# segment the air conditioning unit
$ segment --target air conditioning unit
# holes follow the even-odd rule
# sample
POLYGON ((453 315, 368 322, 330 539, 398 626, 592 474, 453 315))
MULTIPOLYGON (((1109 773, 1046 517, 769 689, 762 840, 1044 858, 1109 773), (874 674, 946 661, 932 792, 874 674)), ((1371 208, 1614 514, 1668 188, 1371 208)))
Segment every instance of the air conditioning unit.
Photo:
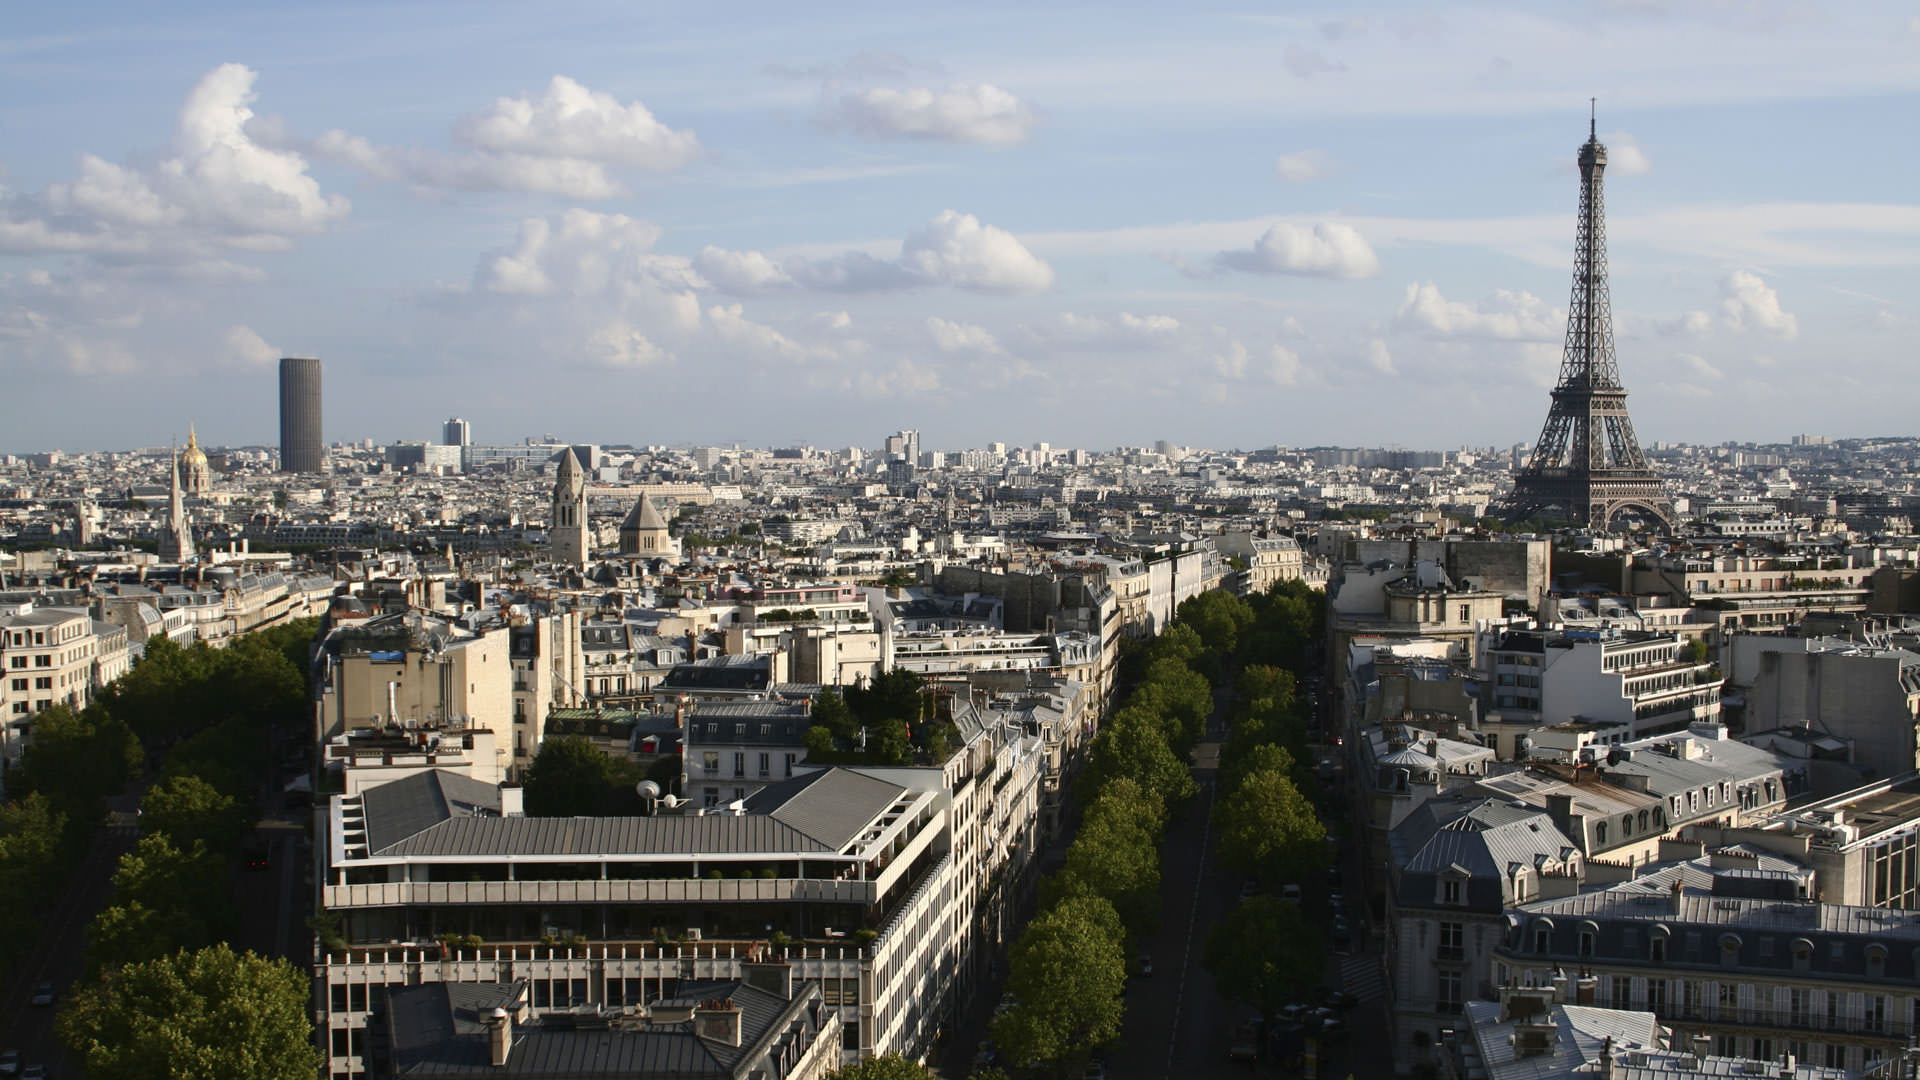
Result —
POLYGON ((696 942, 702 940, 702 930, 698 927, 688 927, 685 932, 685 936, 686 940, 696 942))

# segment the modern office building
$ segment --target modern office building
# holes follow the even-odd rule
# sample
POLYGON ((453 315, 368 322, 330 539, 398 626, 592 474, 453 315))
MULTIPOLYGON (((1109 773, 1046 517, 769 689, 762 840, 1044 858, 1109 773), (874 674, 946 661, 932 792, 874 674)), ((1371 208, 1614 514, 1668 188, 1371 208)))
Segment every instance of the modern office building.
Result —
POLYGON ((443 425, 443 436, 441 441, 444 445, 459 446, 468 446, 471 442, 471 425, 463 419, 455 417, 445 421, 443 425))
POLYGON ((320 473, 325 471, 326 464, 322 434, 322 367, 319 359, 290 357, 280 360, 280 423, 281 471, 292 473, 320 473))

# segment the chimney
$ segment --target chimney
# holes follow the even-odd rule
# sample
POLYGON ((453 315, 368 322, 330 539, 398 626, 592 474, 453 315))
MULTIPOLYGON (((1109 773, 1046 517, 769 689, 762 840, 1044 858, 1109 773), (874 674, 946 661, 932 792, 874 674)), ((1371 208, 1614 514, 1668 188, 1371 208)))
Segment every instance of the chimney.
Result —
POLYGON ((507 1065, 512 1043, 512 1022, 506 1009, 497 1007, 487 1016, 485 1023, 488 1039, 490 1062, 495 1067, 503 1067, 507 1065))
POLYGON ((1591 1006, 1595 1004, 1597 984, 1597 977, 1590 974, 1579 976, 1575 984, 1575 997, 1577 1005, 1586 1006, 1591 1006))
POLYGON ((1615 1064, 1612 1035, 1607 1035, 1603 1043, 1599 1061, 1599 1074, 1602 1080, 1613 1080, 1615 1072, 1615 1064))
POLYGON ((1795 1080, 1797 1071, 1797 1062, 1795 1056, 1790 1052, 1783 1057, 1778 1074, 1779 1080, 1795 1080))
POLYGON ((742 980, 746 985, 768 992, 786 1001, 792 997, 792 968, 788 963, 778 960, 764 962, 749 962, 741 964, 742 980))
POLYGON ((1562 969, 1556 969, 1552 979, 1555 1002, 1559 1004, 1569 1004, 1573 1003, 1571 995, 1571 980, 1562 969))
POLYGON ((1704 1062, 1710 1053, 1712 1042, 1711 1037, 1702 1034, 1693 1036, 1689 1040, 1689 1050, 1694 1060, 1694 1068, 1699 1069, 1704 1067, 1704 1062))
POLYGON ((694 1034, 700 1038, 736 1047, 741 1044, 742 1028, 742 1014, 730 999, 705 1000, 694 1012, 694 1034))

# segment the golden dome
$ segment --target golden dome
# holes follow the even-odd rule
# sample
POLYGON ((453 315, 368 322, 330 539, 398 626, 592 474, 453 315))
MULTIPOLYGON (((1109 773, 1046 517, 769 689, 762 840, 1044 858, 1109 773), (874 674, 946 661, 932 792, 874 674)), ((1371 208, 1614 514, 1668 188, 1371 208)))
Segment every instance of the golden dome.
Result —
POLYGON ((197 436, 190 425, 189 441, 181 457, 183 463, 190 466, 205 466, 209 463, 206 454, 199 447, 197 443, 197 436))

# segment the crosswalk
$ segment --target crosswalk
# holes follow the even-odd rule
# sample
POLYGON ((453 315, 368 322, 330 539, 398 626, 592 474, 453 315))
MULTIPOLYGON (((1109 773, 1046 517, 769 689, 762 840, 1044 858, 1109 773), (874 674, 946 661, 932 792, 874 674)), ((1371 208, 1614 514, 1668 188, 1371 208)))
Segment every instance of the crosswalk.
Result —
POLYGON ((1370 1001, 1383 997, 1385 992, 1384 979, 1379 958, 1367 955, 1353 955, 1340 958, 1339 975, 1341 981, 1340 988, 1353 995, 1362 1002, 1370 1001))

